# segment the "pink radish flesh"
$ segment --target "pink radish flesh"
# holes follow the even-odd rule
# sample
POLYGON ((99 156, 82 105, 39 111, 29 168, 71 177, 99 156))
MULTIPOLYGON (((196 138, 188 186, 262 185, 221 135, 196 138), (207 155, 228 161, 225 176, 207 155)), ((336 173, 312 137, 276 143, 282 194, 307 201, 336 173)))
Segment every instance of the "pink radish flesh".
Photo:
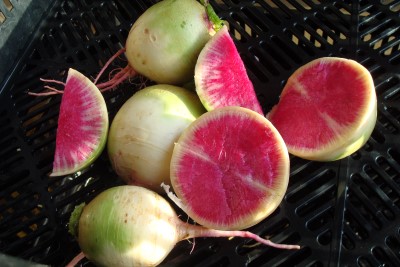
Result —
POLYGON ((371 75, 365 68, 355 61, 339 58, 319 58, 298 69, 289 79, 281 95, 279 103, 275 106, 267 116, 283 136, 290 152, 294 155, 314 160, 333 160, 347 156, 366 142, 374 127, 376 119, 376 98, 374 86, 371 75))
POLYGON ((63 94, 60 109, 56 139, 56 147, 53 166, 52 176, 65 175, 75 172, 89 165, 99 156, 105 145, 108 128, 108 115, 105 101, 101 94, 94 84, 86 77, 75 70, 70 69, 68 75, 63 94))
POLYGON ((279 205, 286 191, 289 177, 289 159, 286 147, 280 135, 269 121, 261 115, 248 109, 239 107, 226 107, 210 111, 201 116, 184 131, 174 148, 171 163, 171 182, 178 197, 183 204, 183 208, 188 215, 200 224, 210 228, 235 230, 250 227, 266 217, 279 205))
POLYGON ((195 80, 196 90, 202 102, 208 111, 216 108, 228 106, 239 106, 248 108, 262 114, 263 112, 255 93, 253 85, 247 74, 246 69, 233 40, 228 31, 228 27, 224 26, 212 38, 204 47, 199 56, 195 69, 195 80))

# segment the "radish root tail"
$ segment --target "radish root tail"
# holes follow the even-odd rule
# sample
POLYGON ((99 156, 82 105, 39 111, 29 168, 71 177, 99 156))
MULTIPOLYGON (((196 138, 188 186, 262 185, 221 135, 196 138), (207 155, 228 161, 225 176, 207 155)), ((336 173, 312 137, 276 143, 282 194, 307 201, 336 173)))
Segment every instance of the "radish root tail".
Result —
POLYGON ((184 238, 203 237, 225 237, 229 238, 234 237, 246 238, 251 239, 261 244, 262 244, 279 249, 296 250, 302 248, 298 245, 284 244, 280 244, 272 242, 271 240, 265 239, 255 234, 248 231, 232 230, 219 230, 207 228, 199 225, 193 226, 184 225, 181 226, 185 229, 181 232, 188 234, 184 238))
POLYGON ((136 76, 137 74, 135 70, 131 67, 130 68, 129 63, 126 67, 122 68, 118 68, 111 71, 109 76, 109 80, 105 82, 101 83, 98 83, 100 77, 104 74, 105 70, 109 67, 112 62, 126 51, 126 48, 122 48, 116 52, 105 64, 98 74, 94 81, 94 84, 99 88, 101 92, 104 92, 115 88, 120 84, 124 82, 124 81, 136 76))
MULTIPOLYGON (((56 88, 51 86, 45 85, 44 88, 49 90, 48 92, 36 93, 32 92, 28 92, 29 95, 36 96, 47 96, 52 95, 63 94, 63 91, 61 90, 56 89, 56 88)), ((63 85, 61 86, 65 87, 65 83, 57 80, 53 80, 40 78, 40 79, 42 82, 58 84, 59 85, 63 85)))
POLYGON ((184 205, 180 199, 170 190, 170 186, 163 183, 161 183, 161 187, 163 188, 167 195, 181 210, 185 211, 184 205))
POLYGON ((81 252, 70 261, 72 262, 70 262, 65 266, 68 267, 73 267, 77 265, 81 260, 85 258, 85 256, 83 252, 81 252))

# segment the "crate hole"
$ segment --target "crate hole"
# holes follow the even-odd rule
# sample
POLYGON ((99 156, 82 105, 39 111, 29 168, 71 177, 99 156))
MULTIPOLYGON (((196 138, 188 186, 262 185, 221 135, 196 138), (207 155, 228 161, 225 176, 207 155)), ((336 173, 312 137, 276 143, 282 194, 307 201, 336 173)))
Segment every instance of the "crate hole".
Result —
POLYGON ((396 13, 400 11, 400 2, 398 2, 394 3, 394 4, 390 6, 390 9, 391 11, 396 13))
POLYGON ((305 217, 309 214, 313 213, 317 210, 323 208, 327 205, 331 205, 335 196, 336 191, 336 187, 332 186, 325 185, 315 190, 315 193, 311 193, 309 194, 304 196, 304 204, 300 205, 295 211, 297 215, 301 217, 305 217), (313 197, 315 198, 310 201, 306 201, 308 197, 313 197), (316 195, 318 196, 314 196, 314 194, 316 195))
POLYGON ((391 178, 396 176, 399 175, 399 174, 394 167, 389 164, 389 163, 385 158, 380 156, 376 160, 377 164, 388 174, 391 178))
POLYGON ((388 247, 392 250, 393 254, 397 255, 397 256, 400 260, 400 253, 399 255, 400 249, 400 240, 398 239, 394 236, 390 236, 386 238, 385 242, 388 247))
POLYGON ((332 239, 332 231, 330 230, 326 230, 326 231, 320 234, 317 238, 318 242, 322 245, 327 245, 331 243, 332 239))
POLYGON ((386 110, 395 118, 396 118, 397 121, 400 121, 400 110, 394 107, 390 107, 386 110))
POLYGON ((349 228, 354 236, 356 238, 359 240, 366 240, 369 238, 368 231, 363 227, 365 226, 363 222, 359 222, 354 218, 350 212, 348 212, 345 216, 344 221, 347 227, 349 227, 349 228))
MULTIPOLYGON (((392 148, 391 147, 388 151, 388 153, 392 158, 392 159, 396 161, 396 163, 400 165, 400 153, 394 149, 392 148)), ((396 176, 393 180, 399 185, 400 185, 400 176, 396 176)))
MULTIPOLYGON (((393 134, 397 134, 398 130, 394 124, 385 116, 382 114, 378 113, 378 122, 380 122, 387 131, 393 134)), ((389 108, 387 110, 390 114, 389 108)))
POLYGON ((8 9, 6 10, 11 11, 14 7, 10 0, 3 0, 4 6, 8 9))
POLYGON ((323 227, 333 220, 331 213, 334 213, 332 207, 331 207, 326 211, 307 222, 307 224, 306 225, 309 230, 314 231, 323 227))
POLYGON ((75 38, 74 33, 74 31, 71 25, 67 24, 68 23, 63 23, 61 26, 61 30, 63 33, 66 39, 65 42, 67 40, 71 47, 75 47, 80 42, 75 38))
MULTIPOLYGON (((383 55, 388 56, 393 55, 391 54, 395 52, 395 46, 391 45, 390 47, 383 51, 383 55)), ((389 43, 396 39, 394 36, 390 36, 388 39, 388 43, 389 43)))
POLYGON ((351 238, 346 234, 343 234, 342 241, 342 247, 343 245, 346 249, 351 250, 355 248, 355 244, 351 238))
POLYGON ((86 55, 83 53, 85 52, 83 52, 79 50, 79 51, 76 52, 76 55, 79 61, 83 61, 87 59, 86 55))
POLYGON ((376 142, 380 144, 384 144, 386 139, 385 140, 385 136, 381 134, 378 130, 374 129, 371 135, 371 136, 376 142))
POLYGON ((380 1, 382 5, 388 5, 394 2, 396 0, 382 0, 380 1))
POLYGON ((377 229, 381 229, 382 225, 381 221, 377 217, 377 210, 389 220, 395 220, 395 215, 393 211, 386 205, 385 200, 382 199, 381 194, 383 193, 381 188, 377 189, 376 185, 376 181, 383 179, 378 172, 368 165, 367 164, 364 168, 365 173, 373 180, 375 184, 371 184, 368 179, 362 177, 361 175, 357 174, 352 175, 351 179, 359 188, 359 189, 370 202, 369 204, 363 203, 363 200, 359 199, 359 206, 358 210, 366 219, 371 225, 377 229))
MULTIPOLYGON (((267 42, 262 41, 261 44, 262 49, 267 53, 279 64, 285 69, 290 70, 291 66, 280 52, 280 48, 281 49, 283 48, 279 46, 275 46, 271 45, 267 42), (279 50, 277 49, 274 48, 279 48, 279 50)), ((271 42, 273 42, 273 39, 278 39, 273 37, 271 38, 271 42)))
POLYGON ((380 247, 375 247, 372 249, 372 253, 375 258, 379 262, 383 264, 381 266, 385 265, 384 263, 388 264, 388 266, 395 266, 389 263, 392 263, 389 257, 385 251, 385 250, 380 247))
POLYGON ((243 61, 247 69, 256 76, 258 80, 264 83, 268 82, 269 80, 268 76, 261 70, 256 61, 257 60, 252 60, 243 54, 244 55, 241 55, 243 61))
MULTIPOLYGON (((308 37, 311 38, 311 36, 309 33, 302 31, 304 30, 299 29, 300 33, 301 34, 297 34, 287 29, 284 29, 284 33, 289 37, 294 44, 300 48, 309 55, 312 56, 315 54, 311 47, 310 47, 306 44, 310 43, 310 40, 306 38, 308 37)), ((300 26, 296 27, 299 28, 299 27, 300 26)))
POLYGON ((299 64, 303 62, 302 61, 298 54, 293 50, 282 40, 278 37, 276 36, 272 36, 271 39, 272 42, 275 43, 276 46, 281 48, 281 50, 285 51, 286 54, 295 62, 299 64))
MULTIPOLYGON (((269 46, 264 43, 263 42, 261 49, 257 47, 252 47, 248 50, 253 56, 256 62, 258 62, 264 66, 268 71, 270 73, 274 76, 276 76, 280 74, 280 72, 276 68, 273 63, 270 57, 266 55, 266 53, 270 48, 270 46, 269 46)), ((279 59, 275 58, 273 59, 277 60, 279 59)), ((278 61, 279 62, 282 60, 278 61)))
POLYGON ((358 258, 357 262, 359 267, 372 267, 373 265, 371 263, 366 257, 362 256, 363 257, 358 258))
POLYGON ((6 20, 6 18, 3 12, 0 10, 0 25, 4 23, 6 20))
MULTIPOLYGON (((303 202, 305 206, 304 200, 318 193, 324 192, 324 195, 332 190, 332 185, 331 181, 335 180, 336 174, 333 170, 326 170, 322 172, 314 175, 314 177, 305 177, 306 181, 294 191, 288 193, 286 198, 289 203, 303 202)), ((307 176, 307 168, 303 171, 307 176)), ((330 198, 328 195, 328 199, 330 198)))

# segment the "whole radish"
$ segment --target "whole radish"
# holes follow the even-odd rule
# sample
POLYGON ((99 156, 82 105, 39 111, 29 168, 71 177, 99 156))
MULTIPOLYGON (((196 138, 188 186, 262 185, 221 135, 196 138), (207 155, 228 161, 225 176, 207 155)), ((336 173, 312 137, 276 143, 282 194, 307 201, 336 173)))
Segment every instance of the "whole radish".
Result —
POLYGON ((134 76, 138 73, 158 83, 162 83, 176 85, 181 85, 193 79, 195 64, 200 51, 215 32, 222 25, 222 21, 218 18, 207 0, 202 4, 195 0, 164 0, 155 4, 146 10, 135 22, 131 28, 124 48, 117 52, 104 67, 100 72, 94 83, 96 83, 101 75, 108 66, 116 57, 125 52, 128 61, 128 65, 116 74, 108 81, 96 85, 104 91, 113 88, 127 79, 134 76))
POLYGON ((191 225, 180 220, 172 207, 165 199, 153 191, 137 186, 124 185, 106 189, 85 206, 78 206, 71 216, 70 225, 71 232, 76 234, 82 252, 80 259, 83 255, 98 266, 156 266, 161 263, 174 247, 176 243, 182 240, 197 237, 231 237, 235 236, 253 239, 263 244, 284 249, 299 249, 298 245, 290 245, 276 244, 247 231, 223 231, 210 229, 197 225, 191 225))
POLYGON ((170 162, 175 143, 185 128, 189 126, 198 117, 205 112, 204 108, 201 103, 196 94, 184 88, 165 84, 157 84, 145 88, 137 92, 122 105, 112 122, 107 141, 107 146, 108 154, 114 170, 127 184, 141 185, 150 189, 157 191, 161 191, 160 183, 170 184, 170 162))

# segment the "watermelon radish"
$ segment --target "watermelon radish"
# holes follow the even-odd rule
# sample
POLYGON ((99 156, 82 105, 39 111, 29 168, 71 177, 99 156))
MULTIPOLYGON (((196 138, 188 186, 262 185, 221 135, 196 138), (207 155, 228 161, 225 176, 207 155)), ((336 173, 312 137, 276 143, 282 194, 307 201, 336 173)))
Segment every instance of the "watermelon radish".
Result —
POLYGON ((365 144, 372 132, 376 123, 377 115, 377 100, 373 80, 368 70, 356 61, 342 58, 330 57, 315 59, 301 67, 290 76, 281 94, 279 102, 270 112, 267 116, 281 134, 291 154, 306 159, 320 161, 331 161, 343 158, 353 153, 365 144))
POLYGON ((174 148, 171 161, 171 183, 177 198, 169 191, 169 195, 190 217, 203 226, 216 229, 235 230, 247 228, 261 221, 274 211, 279 205, 283 198, 287 188, 289 176, 289 158, 287 149, 281 136, 271 123, 263 116, 249 109, 241 107, 221 107, 205 113, 196 120, 183 132, 174 148))
POLYGON ((183 240, 198 237, 223 237, 227 238, 234 237, 250 238, 262 244, 281 249, 301 249, 298 245, 277 244, 248 231, 223 231, 206 228, 198 225, 190 224, 179 219, 175 211, 168 201, 158 194, 143 187, 124 185, 107 189, 95 197, 90 203, 77 206, 71 215, 69 225, 71 234, 75 235, 82 251, 66 267, 77 266, 82 258, 86 257, 98 266, 116 266, 121 267, 144 266, 148 267, 156 266, 165 259, 177 243, 183 240))
POLYGON ((228 106, 239 106, 248 108, 262 114, 263 112, 256 95, 252 83, 247 74, 245 66, 239 54, 234 42, 229 33, 227 26, 223 26, 207 43, 201 51, 195 67, 195 81, 196 91, 200 99, 207 110, 212 110, 216 108, 228 106))
POLYGON ((64 91, 57 91, 63 93, 58 121, 58 125, 56 137, 56 147, 51 176, 58 176, 71 174, 87 167, 95 161, 101 153, 105 147, 108 130, 108 114, 106 104, 102 95, 98 89, 89 79, 79 72, 73 69, 69 69, 64 91))
POLYGON ((128 184, 139 184, 157 191, 161 191, 160 184, 163 182, 169 184, 170 160, 174 144, 184 129, 193 121, 206 111, 195 93, 180 87, 169 85, 159 84, 144 88, 133 95, 119 110, 111 124, 108 140, 108 153, 114 169, 119 176, 128 184))
POLYGON ((131 28, 124 48, 120 50, 108 61, 100 72, 94 83, 96 83, 104 71, 116 57, 124 53, 128 61, 128 65, 124 68, 122 68, 108 81, 96 85, 103 91, 114 88, 127 79, 134 76, 138 73, 155 82, 161 84, 181 85, 193 79, 194 69, 198 55, 206 43, 220 26, 223 22, 216 16, 210 4, 206 1, 202 4, 195 0, 164 0, 158 2, 145 11, 135 22, 131 28))

